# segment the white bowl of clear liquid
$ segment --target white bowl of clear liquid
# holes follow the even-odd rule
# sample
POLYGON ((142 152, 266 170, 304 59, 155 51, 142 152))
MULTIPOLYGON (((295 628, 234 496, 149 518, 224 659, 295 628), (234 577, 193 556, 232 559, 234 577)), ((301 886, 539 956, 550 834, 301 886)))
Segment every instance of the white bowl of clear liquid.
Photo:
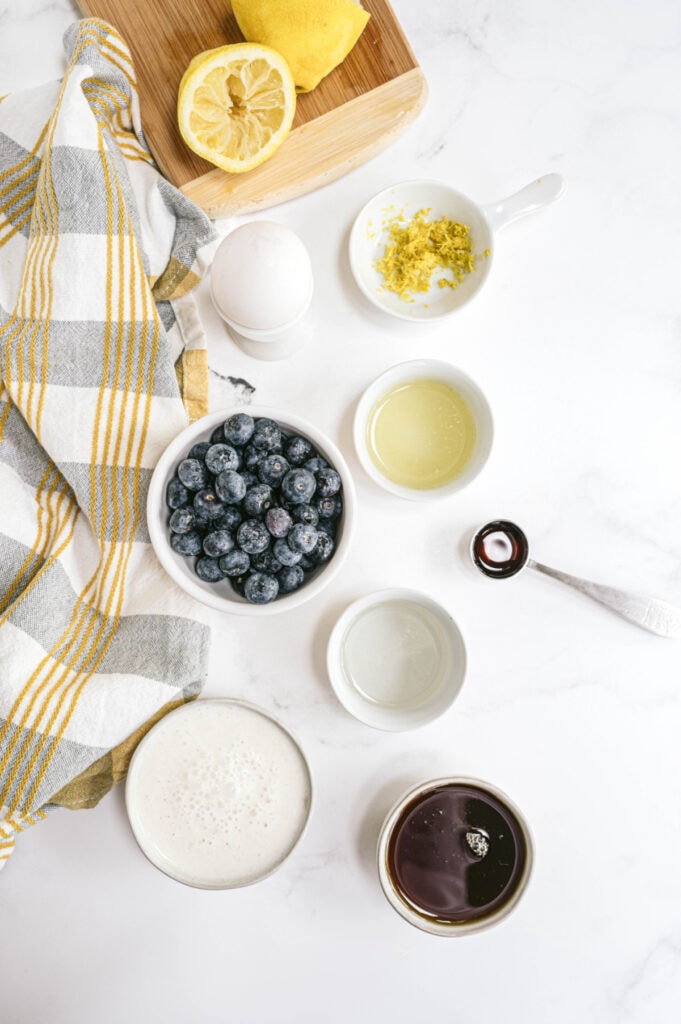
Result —
POLYGON ((450 707, 458 695, 464 682, 467 661, 465 643, 459 627, 445 608, 426 594, 407 588, 389 588, 365 596, 354 602, 341 614, 332 631, 327 648, 327 671, 336 696, 347 711, 364 724, 386 731, 401 731, 421 727, 436 719, 450 707))

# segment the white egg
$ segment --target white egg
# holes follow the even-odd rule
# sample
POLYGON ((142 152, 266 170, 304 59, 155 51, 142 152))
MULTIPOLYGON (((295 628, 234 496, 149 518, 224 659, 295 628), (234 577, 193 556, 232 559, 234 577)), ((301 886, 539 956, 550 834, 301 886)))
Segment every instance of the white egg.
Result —
POLYGON ((313 285, 312 267, 308 251, 299 237, 289 228, 276 222, 264 221, 252 221, 237 228, 225 237, 217 249, 211 269, 211 290, 214 303, 221 316, 238 328, 260 331, 284 329, 292 324, 304 314, 310 302, 313 285))

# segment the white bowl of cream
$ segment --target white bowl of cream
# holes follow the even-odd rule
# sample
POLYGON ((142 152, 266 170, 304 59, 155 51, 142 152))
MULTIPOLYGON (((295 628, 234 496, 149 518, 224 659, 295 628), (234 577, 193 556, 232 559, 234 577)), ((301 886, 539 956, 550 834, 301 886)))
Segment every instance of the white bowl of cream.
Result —
POLYGON ((242 887, 266 878, 288 858, 305 830, 311 808, 312 785, 309 767, 300 746, 288 731, 268 713, 248 703, 230 699, 200 699, 170 712, 149 731, 137 748, 131 762, 126 783, 126 808, 135 839, 150 862, 174 880, 203 889, 225 889, 242 887))

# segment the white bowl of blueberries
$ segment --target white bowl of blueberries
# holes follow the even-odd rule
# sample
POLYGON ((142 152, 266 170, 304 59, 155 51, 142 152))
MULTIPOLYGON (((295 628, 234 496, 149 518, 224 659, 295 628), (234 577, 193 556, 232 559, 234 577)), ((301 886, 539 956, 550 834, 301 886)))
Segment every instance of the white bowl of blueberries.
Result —
POLYGON ((354 486, 344 458, 332 442, 309 423, 291 413, 267 407, 247 405, 216 411, 191 424, 170 443, 154 470, 148 491, 147 518, 151 543, 164 569, 185 592, 212 608, 238 614, 273 613, 296 607, 319 593, 340 569, 349 548, 355 510, 354 486))

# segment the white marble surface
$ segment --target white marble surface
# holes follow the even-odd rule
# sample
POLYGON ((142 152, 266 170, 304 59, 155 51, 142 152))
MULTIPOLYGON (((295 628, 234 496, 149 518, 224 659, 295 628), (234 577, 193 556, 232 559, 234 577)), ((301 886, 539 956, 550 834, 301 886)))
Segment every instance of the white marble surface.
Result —
MULTIPOLYGON (((252 380, 260 400, 287 406, 314 421, 341 446, 355 474, 360 507, 356 541, 344 570, 315 606, 259 621, 205 613, 215 636, 207 695, 243 696, 278 714, 300 737, 315 773, 316 805, 304 841, 281 872, 251 889, 213 894, 182 887, 154 870, 140 854, 130 834, 120 791, 89 812, 57 814, 25 835, 0 880, 0 1020, 5 1024, 224 1021, 443 1021, 534 1024, 634 1024, 678 1019, 681 991, 681 643, 651 636, 558 584, 533 574, 499 584, 476 577, 461 549, 472 526, 503 514, 524 524, 539 558, 572 572, 681 603, 681 379, 679 289, 681 262, 680 18, 674 0, 432 1, 426 4, 393 3, 430 84, 429 102, 421 116, 390 149, 346 178, 268 214, 298 231, 314 256, 316 291, 310 316, 315 342, 284 364, 256 362, 233 347, 201 292, 214 370, 252 380), (397 917, 380 892, 373 860, 378 826, 394 797, 411 783, 448 773, 478 775, 505 789, 527 814, 535 833, 537 866, 526 896, 510 919, 482 935, 451 941, 422 934, 397 917), (395 180, 418 176, 445 179, 480 202, 500 198, 551 169, 564 175, 568 189, 559 203, 504 230, 486 293, 450 321, 422 328, 385 318, 361 299, 350 277, 345 247, 352 218, 366 198, 395 180), (350 443, 352 409, 363 386, 387 365, 420 355, 450 359, 479 381, 492 403, 497 429, 495 449, 483 475, 463 493, 441 505, 411 505, 378 490, 361 472, 350 443), (348 602, 376 587, 413 586, 441 599, 459 622, 469 647, 469 673, 459 701, 438 722, 409 734, 379 734, 349 717, 334 699, 324 668, 324 647, 335 617, 348 602)), ((0 94, 61 75, 61 33, 78 14, 69 0, 0 0, 0 94)), ((212 403, 220 405, 222 384, 216 375, 212 403)))

